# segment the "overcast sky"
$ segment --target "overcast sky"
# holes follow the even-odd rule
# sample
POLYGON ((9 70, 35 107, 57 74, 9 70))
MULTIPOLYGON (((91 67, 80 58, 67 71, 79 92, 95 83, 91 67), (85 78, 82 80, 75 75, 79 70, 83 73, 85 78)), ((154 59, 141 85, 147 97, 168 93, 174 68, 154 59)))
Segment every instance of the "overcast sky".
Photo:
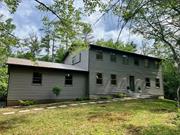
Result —
MULTIPOLYGON (((16 26, 15 35, 16 35, 21 38, 24 38, 28 36, 28 34, 33 32, 38 34, 37 35, 40 37, 41 33, 39 30, 40 29, 42 25, 41 20, 43 16, 43 13, 37 10, 35 6, 38 3, 36 3, 32 0, 23 0, 23 1, 19 6, 17 10, 12 16, 5 7, 6 6, 0 5, 0 13, 4 14, 6 18, 10 18, 9 17, 13 18, 13 21, 16 26)), ((90 16, 84 16, 82 17, 83 21, 87 22, 91 24, 93 29, 93 35, 96 41, 98 39, 102 39, 102 38, 106 40, 111 39, 116 40, 119 32, 119 29, 117 29, 117 19, 116 17, 112 17, 112 15, 107 15, 97 23, 95 25, 96 20, 98 19, 101 14, 101 13, 96 12, 90 16)), ((119 39, 125 42, 130 42, 132 41, 137 44, 141 44, 142 42, 142 38, 143 37, 132 34, 129 33, 129 30, 125 29, 124 29, 119 39)), ((75 3, 77 7, 81 5, 81 2, 77 2, 75 3)), ((53 15, 49 13, 48 15, 53 15)))

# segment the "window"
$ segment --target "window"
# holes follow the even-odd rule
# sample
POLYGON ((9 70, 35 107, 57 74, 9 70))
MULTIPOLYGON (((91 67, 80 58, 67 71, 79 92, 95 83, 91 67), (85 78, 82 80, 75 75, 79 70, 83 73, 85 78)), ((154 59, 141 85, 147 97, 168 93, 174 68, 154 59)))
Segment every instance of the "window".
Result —
POLYGON ((146 86, 147 87, 151 87, 150 78, 145 78, 146 86))
POLYGON ((139 59, 135 58, 134 61, 134 65, 139 66, 139 59))
POLYGON ((115 74, 111 74, 111 83, 112 85, 116 85, 117 83, 116 75, 115 74))
POLYGON ((155 63, 155 68, 158 69, 159 69, 159 62, 157 61, 153 62, 155 63))
POLYGON ((116 62, 116 54, 112 53, 110 56, 110 61, 112 62, 116 62))
POLYGON ((73 81, 72 78, 72 74, 65 74, 65 85, 72 85, 73 81))
POLYGON ((81 62, 81 53, 78 53, 80 54, 73 57, 72 58, 72 65, 74 65, 80 62, 81 62))
POLYGON ((77 56, 72 57, 72 65, 76 64, 75 63, 76 57, 77 56))
POLYGON ((102 84, 103 82, 103 78, 102 73, 97 73, 96 76, 96 84, 102 84))
POLYGON ((158 78, 155 79, 155 84, 157 88, 160 88, 160 79, 158 78))
POLYGON ((149 63, 148 59, 145 59, 144 62, 144 67, 148 68, 149 67, 149 63))
POLYGON ((96 54, 96 59, 99 60, 103 60, 103 52, 101 51, 97 51, 96 54))
POLYGON ((42 74, 38 72, 34 72, 33 74, 32 83, 35 84, 42 84, 42 74))
POLYGON ((128 65, 129 61, 128 56, 126 55, 121 56, 123 57, 123 64, 128 65))

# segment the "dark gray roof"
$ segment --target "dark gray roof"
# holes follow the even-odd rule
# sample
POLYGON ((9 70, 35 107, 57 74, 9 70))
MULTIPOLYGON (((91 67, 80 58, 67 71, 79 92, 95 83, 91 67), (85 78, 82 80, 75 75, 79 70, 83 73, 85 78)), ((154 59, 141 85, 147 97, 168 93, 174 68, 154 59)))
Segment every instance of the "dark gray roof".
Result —
POLYGON ((50 62, 38 61, 26 60, 28 59, 13 58, 9 57, 6 63, 9 65, 14 65, 25 66, 38 67, 47 68, 58 69, 67 70, 82 71, 87 71, 87 70, 76 66, 64 64, 50 62))
POLYGON ((120 53, 130 55, 137 57, 143 57, 149 59, 158 60, 156 61, 161 61, 162 59, 155 57, 148 56, 140 54, 129 52, 121 50, 119 50, 107 47, 97 45, 91 44, 89 45, 91 49, 101 50, 115 52, 116 53, 120 53))

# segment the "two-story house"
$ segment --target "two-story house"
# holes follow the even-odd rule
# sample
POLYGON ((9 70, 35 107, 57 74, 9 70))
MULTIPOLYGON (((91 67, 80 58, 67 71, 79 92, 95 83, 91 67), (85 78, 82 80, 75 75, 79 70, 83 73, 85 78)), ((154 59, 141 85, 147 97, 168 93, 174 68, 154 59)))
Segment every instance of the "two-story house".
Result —
POLYGON ((134 53, 127 52, 114 49, 95 45, 90 45, 87 49, 77 52, 67 53, 64 59, 64 64, 47 62, 38 61, 34 62, 29 60, 14 58, 9 58, 7 62, 9 66, 9 79, 8 94, 7 101, 8 105, 15 104, 20 100, 35 100, 41 102, 48 102, 55 99, 63 100, 66 99, 72 99, 84 97, 96 98, 103 95, 108 95, 121 92, 129 93, 131 96, 134 93, 138 93, 141 95, 164 96, 163 87, 163 83, 161 67, 160 63, 161 59, 156 58, 142 55, 134 53), (52 92, 52 88, 56 86, 60 87, 63 89, 57 98, 52 92))

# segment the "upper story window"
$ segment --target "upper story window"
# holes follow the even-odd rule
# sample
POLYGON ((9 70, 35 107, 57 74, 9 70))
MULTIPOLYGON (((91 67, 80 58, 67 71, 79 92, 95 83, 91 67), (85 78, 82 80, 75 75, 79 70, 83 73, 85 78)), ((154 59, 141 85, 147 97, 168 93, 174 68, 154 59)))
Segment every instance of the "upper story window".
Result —
POLYGON ((112 85, 116 85, 117 83, 117 79, 115 74, 111 74, 111 83, 112 85))
POLYGON ((156 69, 160 69, 159 68, 160 63, 157 61, 155 61, 154 64, 156 69))
POLYGON ((32 83, 35 84, 42 84, 42 73, 36 72, 33 73, 32 83))
POLYGON ((148 68, 149 66, 149 61, 150 60, 146 59, 144 61, 144 67, 148 68))
POLYGON ((103 77, 102 73, 97 73, 96 76, 96 84, 102 84, 103 82, 103 77))
POLYGON ((110 58, 111 63, 112 62, 116 62, 116 54, 115 53, 111 53, 110 58))
POLYGON ((135 58, 134 59, 134 65, 139 66, 139 59, 135 58))
POLYGON ((151 85, 150 78, 145 78, 146 87, 151 87, 151 85))
POLYGON ((158 78, 155 79, 155 84, 157 88, 160 88, 160 79, 158 78))
POLYGON ((72 74, 65 74, 65 85, 72 85, 73 83, 73 79, 72 74))
POLYGON ((129 59, 127 55, 124 55, 122 56, 123 60, 123 64, 128 65, 129 63, 129 59))
POLYGON ((99 60, 103 60, 103 52, 101 51, 97 51, 96 54, 96 59, 99 60))

